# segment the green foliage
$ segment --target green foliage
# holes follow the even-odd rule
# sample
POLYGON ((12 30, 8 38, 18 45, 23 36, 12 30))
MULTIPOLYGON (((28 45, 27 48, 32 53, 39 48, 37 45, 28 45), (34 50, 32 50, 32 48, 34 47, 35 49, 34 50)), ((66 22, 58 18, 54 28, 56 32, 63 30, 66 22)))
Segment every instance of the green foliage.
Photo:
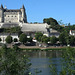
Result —
POLYGON ((72 45, 72 47, 75 43, 75 37, 71 35, 72 36, 67 36, 66 38, 67 44, 72 45))
POLYGON ((18 49, 19 51, 19 48, 16 44, 15 46, 14 44, 13 49, 17 51, 18 49))
POLYGON ((69 36, 67 31, 65 31, 61 33, 59 37, 60 44, 61 42, 63 45, 65 44, 69 45, 68 44, 73 46, 75 43, 75 37, 73 36, 69 36))
MULTIPOLYGON (((62 54, 61 65, 62 67, 60 72, 59 70, 59 75, 75 75, 75 48, 68 47, 63 49, 66 49, 63 51, 62 49, 62 54)), ((51 59, 50 58, 50 63, 52 63, 48 66, 50 67, 50 71, 52 74, 53 75, 58 75, 58 71, 55 65, 55 63, 54 65, 51 59)))
POLYGON ((23 44, 27 42, 27 37, 24 33, 22 34, 21 34, 19 38, 20 42, 24 43, 23 44))
POLYGON ((7 49, 7 48, 6 44, 3 44, 2 47, 3 49, 7 49))
POLYGON ((50 28, 52 28, 60 32, 62 32, 64 28, 65 27, 60 26, 56 20, 52 18, 45 18, 47 19, 43 19, 43 23, 48 23, 46 24, 51 25, 50 28))
POLYGON ((40 42, 47 43, 48 43, 49 40, 50 42, 50 37, 46 37, 48 36, 41 34, 43 33, 37 32, 35 35, 36 40, 40 42))
MULTIPOLYGON (((51 75, 58 75, 57 72, 57 70, 54 64, 49 65, 50 69, 51 67, 50 73, 51 71, 51 75)), ((50 61, 50 63, 51 63, 51 62, 50 61)))
POLYGON ((51 43, 54 44, 57 42, 57 38, 54 36, 53 35, 50 39, 51 43))
MULTIPOLYGON (((61 74, 62 72, 66 73, 69 75, 74 75, 75 73, 75 57, 74 59, 75 55, 75 49, 70 47, 67 47, 65 50, 65 52, 64 50, 62 56, 64 60, 63 61, 63 66, 64 66, 66 67, 63 67, 62 71, 61 70, 61 74), (65 71, 66 71, 67 72, 65 72, 65 71)), ((65 75, 66 75, 67 74, 65 74, 65 75)))
POLYGON ((7 36, 5 40, 7 41, 5 42, 10 44, 12 42, 12 38, 9 34, 9 36, 7 36))
POLYGON ((42 42, 47 43, 50 41, 50 37, 48 37, 44 35, 43 35, 41 39, 42 42))
POLYGON ((40 32, 36 32, 38 33, 35 33, 35 37, 37 41, 41 41, 41 37, 44 35, 40 32))
POLYGON ((69 36, 67 32, 65 31, 60 34, 59 39, 60 43, 65 44, 69 43, 68 42, 68 36, 69 36))
POLYGON ((43 19, 43 23, 46 23, 50 25, 57 25, 58 23, 55 19, 51 18, 45 18, 47 19, 43 19))
POLYGON ((69 33, 70 30, 75 30, 75 23, 74 25, 70 25, 70 22, 67 27, 66 25, 64 29, 69 33))
POLYGON ((3 46, 0 50, 0 74, 3 73, 2 75, 28 75, 28 71, 30 64, 29 62, 28 64, 29 60, 28 57, 25 55, 19 50, 15 50, 15 48, 9 49, 11 48, 3 48, 3 46))
POLYGON ((21 29, 18 25, 17 27, 13 27, 7 28, 0 28, 0 32, 3 33, 20 33, 21 31, 21 29))
POLYGON ((61 33, 59 37, 59 39, 60 43, 65 44, 66 42, 66 41, 64 33, 61 33))
POLYGON ((18 42, 18 39, 16 38, 14 38, 14 42, 18 42))
POLYGON ((75 44, 75 37, 73 36, 69 36, 70 43, 68 44, 73 45, 75 44))

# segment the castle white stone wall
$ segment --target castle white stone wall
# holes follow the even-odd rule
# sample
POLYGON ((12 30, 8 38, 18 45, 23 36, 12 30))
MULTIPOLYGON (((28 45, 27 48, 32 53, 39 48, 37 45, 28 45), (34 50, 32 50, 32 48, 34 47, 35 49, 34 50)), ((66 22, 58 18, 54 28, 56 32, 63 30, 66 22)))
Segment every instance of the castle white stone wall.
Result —
POLYGON ((2 22, 6 23, 10 23, 17 22, 27 23, 27 19, 24 5, 23 4, 22 8, 18 9, 7 9, 3 8, 3 5, 1 5, 0 10, 0 24, 2 22))
POLYGON ((4 20, 5 24, 7 22, 19 22, 19 17, 18 16, 19 12, 4 12, 4 20))

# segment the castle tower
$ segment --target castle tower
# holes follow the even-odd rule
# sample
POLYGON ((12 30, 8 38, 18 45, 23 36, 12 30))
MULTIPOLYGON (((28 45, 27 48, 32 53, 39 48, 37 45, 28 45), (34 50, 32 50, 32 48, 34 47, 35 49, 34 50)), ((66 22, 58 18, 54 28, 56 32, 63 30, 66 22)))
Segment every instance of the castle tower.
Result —
POLYGON ((2 4, 1 3, 0 12, 0 22, 4 22, 4 11, 3 13, 4 9, 2 4))
POLYGON ((23 5, 21 9, 22 15, 22 21, 25 23, 27 23, 27 18, 24 5, 23 5))

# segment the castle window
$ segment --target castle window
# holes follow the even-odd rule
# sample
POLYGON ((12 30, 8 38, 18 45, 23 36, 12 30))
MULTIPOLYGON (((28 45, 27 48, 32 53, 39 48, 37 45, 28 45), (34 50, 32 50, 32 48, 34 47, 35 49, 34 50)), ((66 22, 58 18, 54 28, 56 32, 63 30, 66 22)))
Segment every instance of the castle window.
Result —
POLYGON ((9 17, 9 16, 8 15, 8 17, 9 17))
POLYGON ((12 15, 12 17, 13 17, 13 16, 12 15))
POLYGON ((16 17, 16 16, 15 15, 15 17, 16 17))

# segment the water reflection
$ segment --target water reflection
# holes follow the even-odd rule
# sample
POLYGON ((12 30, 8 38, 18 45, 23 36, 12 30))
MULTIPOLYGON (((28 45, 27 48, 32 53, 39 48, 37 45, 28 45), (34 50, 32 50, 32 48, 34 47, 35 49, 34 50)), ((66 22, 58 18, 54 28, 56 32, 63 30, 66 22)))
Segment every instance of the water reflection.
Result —
POLYGON ((59 72, 61 67, 60 64, 61 66, 60 61, 62 53, 61 51, 33 51, 31 52, 25 52, 25 54, 29 56, 30 59, 32 64, 31 69, 30 69, 33 74, 34 72, 34 71, 37 67, 37 69, 43 71, 39 74, 37 75, 50 75, 50 70, 49 66, 51 63, 55 64, 57 69, 58 69, 59 72), (51 62, 50 63, 50 58, 53 58, 51 60, 53 61, 51 62))

